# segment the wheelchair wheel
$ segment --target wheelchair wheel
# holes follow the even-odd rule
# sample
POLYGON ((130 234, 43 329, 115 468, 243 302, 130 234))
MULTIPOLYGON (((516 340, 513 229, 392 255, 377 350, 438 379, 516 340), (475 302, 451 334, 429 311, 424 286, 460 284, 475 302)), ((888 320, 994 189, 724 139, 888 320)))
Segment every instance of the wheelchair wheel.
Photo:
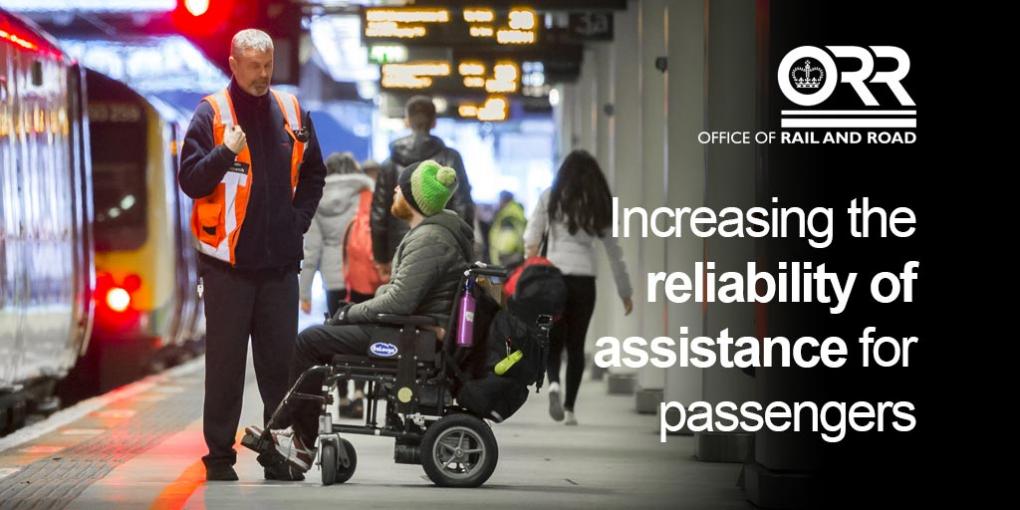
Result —
POLYGON ((336 483, 343 483, 349 480, 353 475, 355 471, 357 462, 357 457, 356 452, 352 444, 348 440, 341 438, 340 443, 345 450, 348 460, 348 465, 345 467, 339 457, 338 446, 335 442, 326 442, 322 444, 321 459, 321 471, 322 483, 327 486, 336 483))
POLYGON ((445 417, 429 426, 423 438, 420 456, 425 473, 436 485, 446 487, 479 487, 493 474, 498 458, 498 447, 494 436, 489 426, 482 420, 468 414, 453 414, 445 417))

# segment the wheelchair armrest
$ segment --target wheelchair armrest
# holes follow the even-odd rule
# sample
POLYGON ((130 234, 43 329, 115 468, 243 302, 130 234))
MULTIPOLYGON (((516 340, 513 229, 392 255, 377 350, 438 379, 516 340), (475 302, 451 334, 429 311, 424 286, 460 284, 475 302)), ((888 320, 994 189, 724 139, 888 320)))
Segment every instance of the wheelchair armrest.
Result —
POLYGON ((407 316, 381 313, 376 316, 376 321, 383 323, 405 326, 410 325, 419 327, 432 326, 438 325, 434 318, 426 316, 409 315, 407 316))
POLYGON ((504 278, 508 277, 511 271, 505 267, 489 265, 483 265, 479 266, 478 263, 469 268, 467 271, 476 276, 484 276, 504 278))

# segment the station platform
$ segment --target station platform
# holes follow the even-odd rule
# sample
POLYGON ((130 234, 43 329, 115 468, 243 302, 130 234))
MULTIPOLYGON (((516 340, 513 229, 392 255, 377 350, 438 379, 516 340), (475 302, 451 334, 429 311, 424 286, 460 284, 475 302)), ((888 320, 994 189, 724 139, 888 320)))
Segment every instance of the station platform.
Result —
MULTIPOLYGON (((359 453, 357 471, 347 484, 322 487, 317 466, 312 468, 304 482, 266 481, 252 451, 238 445, 237 482, 207 482, 200 458, 206 451, 202 435, 203 357, 71 407, 0 439, 0 509, 96 508, 150 508, 157 509, 204 508, 447 508, 750 508, 737 484, 740 465, 697 462, 693 437, 674 436, 667 444, 659 444, 656 417, 635 414, 633 397, 608 395, 604 382, 584 380, 577 409, 580 426, 569 427, 548 418, 546 393, 532 394, 526 405, 507 422, 492 426, 500 448, 497 470, 483 487, 474 489, 446 489, 433 486, 419 466, 393 463, 393 439, 368 436, 349 436, 359 453)), ((249 358, 249 368, 241 426, 258 423, 262 408, 249 358)))

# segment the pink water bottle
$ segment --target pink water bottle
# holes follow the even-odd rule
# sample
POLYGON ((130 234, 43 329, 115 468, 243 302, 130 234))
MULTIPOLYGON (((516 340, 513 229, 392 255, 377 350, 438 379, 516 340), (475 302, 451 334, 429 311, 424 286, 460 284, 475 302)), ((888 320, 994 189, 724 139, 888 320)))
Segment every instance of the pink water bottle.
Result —
POLYGON ((465 284, 464 291, 460 299, 459 308, 459 318, 457 342, 457 347, 471 347, 473 344, 473 338, 474 318, 476 307, 476 301, 473 295, 471 279, 469 276, 465 284))

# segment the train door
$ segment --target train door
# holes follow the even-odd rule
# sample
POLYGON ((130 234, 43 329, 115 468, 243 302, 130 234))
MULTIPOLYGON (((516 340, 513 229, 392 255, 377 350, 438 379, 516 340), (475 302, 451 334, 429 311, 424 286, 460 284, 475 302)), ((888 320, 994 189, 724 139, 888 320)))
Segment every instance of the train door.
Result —
POLYGON ((17 91, 13 76, 14 57, 8 44, 0 44, 0 394, 13 388, 14 380, 14 371, 20 357, 17 350, 21 313, 21 288, 20 253, 21 247, 18 237, 20 233, 20 222, 17 195, 20 178, 17 161, 16 138, 14 123, 17 112, 17 91))
POLYGON ((87 349, 93 324, 95 304, 94 299, 95 277, 92 227, 93 217, 92 181, 85 101, 86 95, 84 73, 84 69, 76 64, 70 67, 68 74, 68 113, 70 154, 73 162, 74 174, 72 198, 74 215, 73 225, 74 263, 75 273, 74 277, 73 346, 79 356, 84 355, 87 349))
POLYGON ((183 137, 183 126, 175 120, 171 123, 172 149, 172 188, 175 199, 175 239, 179 255, 176 260, 176 273, 175 286, 178 297, 181 341, 185 342, 196 339, 195 317, 197 310, 196 295, 197 275, 197 260, 189 224, 190 220, 191 199, 181 192, 176 183, 176 177, 179 171, 179 150, 183 137))

